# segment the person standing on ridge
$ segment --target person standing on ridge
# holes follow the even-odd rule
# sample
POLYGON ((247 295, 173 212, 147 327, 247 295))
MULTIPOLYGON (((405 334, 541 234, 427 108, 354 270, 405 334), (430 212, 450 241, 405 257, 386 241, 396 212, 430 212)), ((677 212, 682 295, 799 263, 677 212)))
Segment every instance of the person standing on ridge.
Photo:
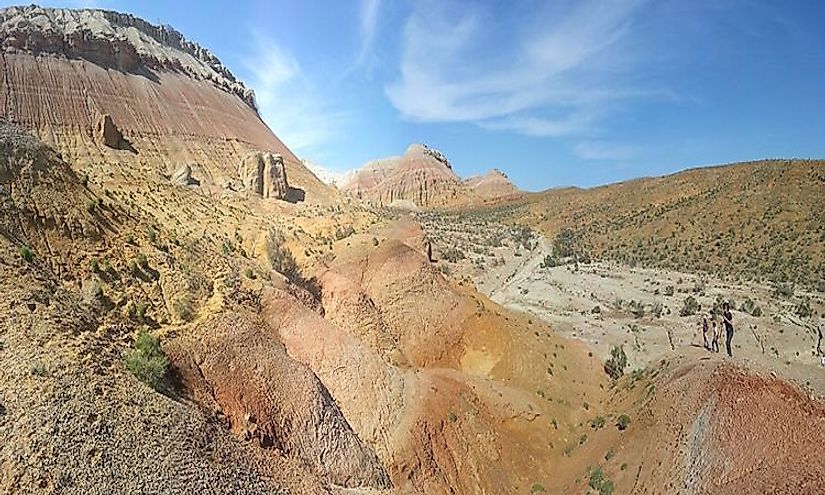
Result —
POLYGON ((702 321, 701 323, 703 336, 704 348, 707 350, 711 350, 710 345, 708 340, 709 324, 707 315, 706 314, 702 316, 702 321))
POLYGON ((731 312, 729 303, 725 302, 723 305, 723 311, 722 315, 725 328, 726 332, 726 348, 728 356, 732 357, 731 344, 734 332, 733 321, 733 316, 731 312))
POLYGON ((719 342, 721 334, 721 329, 717 322, 715 314, 712 318, 712 344, 711 348, 712 352, 719 353, 719 342))

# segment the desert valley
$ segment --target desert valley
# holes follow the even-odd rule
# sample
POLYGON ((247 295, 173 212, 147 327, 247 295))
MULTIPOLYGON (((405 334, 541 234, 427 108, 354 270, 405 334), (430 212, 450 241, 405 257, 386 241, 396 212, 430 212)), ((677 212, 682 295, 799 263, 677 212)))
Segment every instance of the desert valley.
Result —
POLYGON ((324 183, 261 119, 254 93, 213 54, 174 30, 121 12, 26 7, 0 9, 0 489, 0 493, 582 494, 813 494, 825 491, 825 369, 821 364, 825 289, 825 161, 785 159, 723 165, 593 187, 521 192, 502 167, 476 177, 460 177, 444 151, 419 143, 324 183), (702 317, 719 324, 720 352, 704 348, 702 317), (722 317, 727 302, 733 314, 732 358, 726 355, 722 317))

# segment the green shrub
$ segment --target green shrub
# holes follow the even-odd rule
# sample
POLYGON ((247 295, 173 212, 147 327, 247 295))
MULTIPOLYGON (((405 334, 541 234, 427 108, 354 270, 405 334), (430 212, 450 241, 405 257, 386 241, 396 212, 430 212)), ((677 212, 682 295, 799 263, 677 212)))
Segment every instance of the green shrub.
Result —
POLYGON ((92 295, 95 300, 101 301, 104 297, 104 290, 101 284, 94 282, 92 288, 92 295))
POLYGON ((126 368, 140 380, 157 390, 161 385, 164 378, 168 370, 169 362, 162 349, 157 338, 147 332, 141 332, 138 336, 134 344, 134 349, 126 356, 126 368))
POLYGON ((173 303, 173 310, 178 317, 179 318, 184 321, 191 321, 194 315, 193 305, 191 297, 188 295, 184 295, 177 298, 173 303))
POLYGON ((630 417, 626 414, 623 414, 618 417, 616 425, 619 430, 622 431, 626 430, 629 426, 631 421, 630 417))
POLYGON ((664 295, 667 296, 672 296, 675 294, 675 290, 673 286, 667 286, 664 291, 664 295))
POLYGON ((544 486, 538 483, 534 483, 531 487, 531 493, 535 494, 536 493, 542 493, 546 492, 546 490, 544 486))
POLYGON ((256 278, 255 274, 251 268, 246 268, 244 271, 244 275, 249 279, 254 279, 256 278))
POLYGON ((34 361, 30 367, 30 373, 35 376, 43 377, 47 375, 48 373, 47 369, 45 365, 42 361, 34 361))
POLYGON ((86 203, 86 208, 87 212, 92 213, 94 212, 96 206, 96 202, 92 199, 88 199, 86 203))
POLYGON ((596 468, 591 471, 589 478, 589 484, 588 482, 589 487, 597 490, 601 488, 603 481, 604 483, 605 477, 602 468, 596 468))
POLYGON ((446 249, 442 254, 445 260, 451 263, 455 263, 466 258, 465 254, 462 250, 455 248, 451 247, 446 249))
POLYGON ((144 322, 146 318, 146 313, 148 306, 145 302, 138 302, 135 306, 135 316, 139 322, 144 322))
POLYGON ((810 305, 810 299, 806 297, 796 306, 795 310, 795 314, 803 318, 808 318, 812 316, 813 312, 810 305))
POLYGON ((793 284, 789 283, 782 283, 777 285, 774 289, 775 296, 786 298, 791 298, 794 294, 795 288, 793 284))
POLYGON ((697 300, 690 294, 685 300, 682 308, 680 311, 680 316, 689 316, 694 315, 700 310, 700 306, 697 300))
POLYGON ((598 416, 592 420, 590 424, 593 429, 599 429, 605 426, 605 420, 603 416, 598 416))
POLYGON ((616 380, 622 376, 627 365, 627 357, 623 349, 623 346, 614 346, 610 352, 610 358, 605 362, 604 367, 605 372, 613 379, 616 380))
POLYGON ((560 262, 555 256, 551 255, 546 255, 540 264, 540 268, 545 269, 551 268, 559 266, 560 262))
POLYGON ((27 245, 24 245, 19 248, 19 253, 22 259, 30 263, 33 261, 34 255, 32 251, 27 245))
POLYGON ((588 484, 591 489, 598 490, 600 495, 611 495, 614 491, 615 487, 612 480, 608 479, 601 468, 595 468, 590 472, 588 484))
POLYGON ((267 240, 267 257, 273 269, 277 272, 292 280, 297 278, 299 274, 297 263, 290 250, 284 246, 285 240, 284 236, 276 228, 270 228, 267 240))

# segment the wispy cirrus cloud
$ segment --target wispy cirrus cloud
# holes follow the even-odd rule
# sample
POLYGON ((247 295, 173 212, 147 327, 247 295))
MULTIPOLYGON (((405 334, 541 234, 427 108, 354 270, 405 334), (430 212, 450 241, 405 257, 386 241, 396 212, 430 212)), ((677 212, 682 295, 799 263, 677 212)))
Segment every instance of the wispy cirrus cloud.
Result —
POLYGON ((360 30, 361 44, 356 61, 355 65, 360 66, 369 65, 373 56, 373 47, 378 23, 381 0, 361 0, 360 11, 360 30))
POLYGON ((574 147, 574 151, 577 156, 584 160, 619 161, 633 159, 638 153, 638 149, 633 146, 608 142, 588 141, 584 141, 577 143, 574 147))
POLYGON ((243 60, 243 64, 251 76, 248 80, 249 85, 254 89, 261 116, 274 132, 295 151, 300 154, 318 155, 322 153, 322 148, 340 135, 340 128, 348 118, 344 112, 336 109, 331 103, 305 74, 297 60, 289 53, 270 39, 260 34, 255 34, 255 48, 250 56, 243 60))
POLYGON ((398 79, 385 87, 385 93, 396 109, 407 119, 422 122, 471 122, 488 129, 503 130, 534 136, 566 136, 588 133, 616 102, 645 95, 648 91, 616 83, 617 77, 631 65, 621 48, 629 41, 634 20, 647 0, 582 0, 565 2, 533 14, 518 13, 509 21, 479 6, 467 8, 443 2, 420 2, 407 21, 403 35, 403 51, 398 79))

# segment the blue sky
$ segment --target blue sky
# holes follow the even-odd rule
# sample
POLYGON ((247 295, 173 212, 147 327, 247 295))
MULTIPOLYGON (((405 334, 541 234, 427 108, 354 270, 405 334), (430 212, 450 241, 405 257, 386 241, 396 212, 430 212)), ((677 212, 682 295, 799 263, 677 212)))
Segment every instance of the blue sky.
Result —
POLYGON ((150 0, 138 2, 100 0, 45 3, 51 6, 90 6, 131 12, 155 23, 169 24, 215 53, 234 72, 256 91, 263 118, 297 154, 331 169, 350 170, 371 159, 402 153, 409 143, 422 142, 444 151, 462 177, 496 167, 505 171, 522 189, 535 190, 565 185, 591 186, 644 175, 660 175, 688 167, 770 157, 825 157, 825 2, 794 0, 575 0, 502 2, 373 0, 335 1, 306 0, 210 2, 150 0))

